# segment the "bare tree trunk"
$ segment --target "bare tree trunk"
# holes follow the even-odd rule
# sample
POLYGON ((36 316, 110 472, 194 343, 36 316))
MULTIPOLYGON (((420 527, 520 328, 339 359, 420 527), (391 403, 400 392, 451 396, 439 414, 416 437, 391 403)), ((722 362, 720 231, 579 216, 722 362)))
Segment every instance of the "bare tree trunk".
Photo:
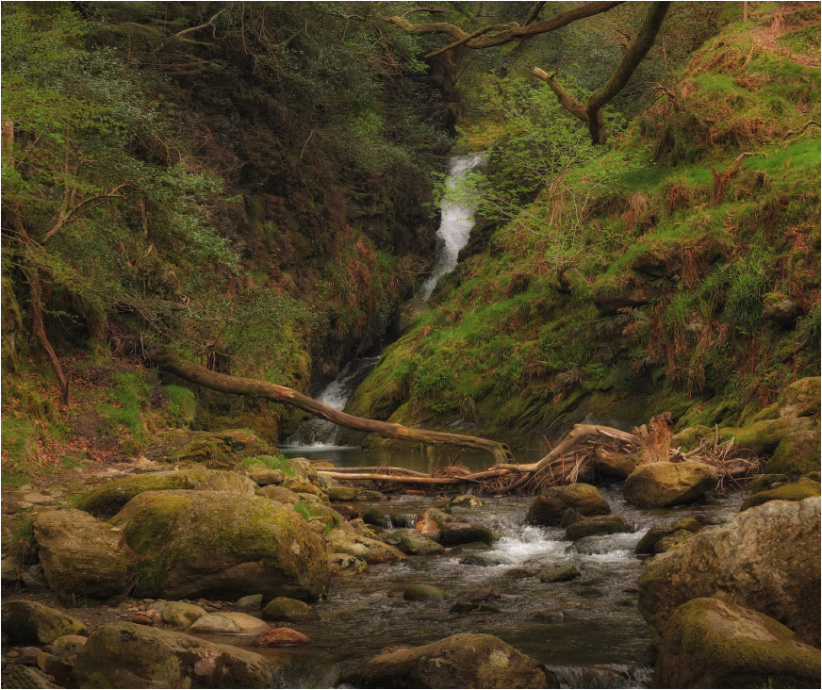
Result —
POLYGON ((68 405, 69 401, 69 387, 59 360, 46 334, 43 320, 41 296, 42 291, 40 279, 36 273, 32 272, 29 276, 31 291, 31 302, 32 324, 34 333, 45 352, 61 387, 63 404, 68 405))
POLYGON ((347 414, 321 403, 290 388, 257 380, 214 372, 179 357, 167 350, 161 349, 153 352, 150 357, 162 368, 189 381, 221 392, 259 398, 294 406, 312 414, 318 415, 339 426, 384 437, 435 445, 452 445, 480 450, 490 453, 497 463, 511 461, 511 450, 503 444, 478 437, 412 428, 393 423, 371 420, 347 414))

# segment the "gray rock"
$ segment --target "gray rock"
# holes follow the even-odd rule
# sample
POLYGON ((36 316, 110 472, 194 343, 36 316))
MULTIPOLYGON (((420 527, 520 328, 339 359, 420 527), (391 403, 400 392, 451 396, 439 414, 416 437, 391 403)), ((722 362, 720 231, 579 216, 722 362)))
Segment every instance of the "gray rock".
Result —
POLYGON ((74 677, 80 687, 95 688, 271 688, 273 666, 262 656, 233 646, 213 644, 189 635, 130 623, 121 622, 104 625, 94 631, 75 661, 74 677))

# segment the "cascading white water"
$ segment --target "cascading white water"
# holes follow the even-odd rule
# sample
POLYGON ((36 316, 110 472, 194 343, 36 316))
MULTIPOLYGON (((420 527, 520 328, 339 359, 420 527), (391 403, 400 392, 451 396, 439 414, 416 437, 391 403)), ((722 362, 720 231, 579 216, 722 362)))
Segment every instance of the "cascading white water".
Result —
MULTIPOLYGON (((343 409, 356 388, 376 364, 380 357, 360 358, 349 361, 332 382, 317 396, 317 401, 337 410, 343 409)), ((300 424, 295 433, 285 441, 284 446, 309 446, 314 447, 335 446, 339 427, 323 418, 314 418, 300 424)))
POLYGON ((457 264, 459 252, 467 243, 474 224, 474 215, 479 201, 463 195, 458 201, 447 198, 457 189, 459 184, 486 159, 484 152, 470 155, 455 156, 450 159, 449 173, 446 179, 446 195, 442 202, 440 226, 436 233, 441 243, 431 275, 420 288, 419 297, 426 301, 431 297, 441 277, 453 271, 457 264))

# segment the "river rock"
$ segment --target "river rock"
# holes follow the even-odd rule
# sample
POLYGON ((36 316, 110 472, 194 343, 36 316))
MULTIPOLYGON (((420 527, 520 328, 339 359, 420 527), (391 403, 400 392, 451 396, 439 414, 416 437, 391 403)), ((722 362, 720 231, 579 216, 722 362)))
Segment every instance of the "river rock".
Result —
POLYGON ((337 576, 348 576, 357 575, 365 571, 368 566, 365 561, 352 555, 343 553, 332 553, 328 555, 329 570, 331 574, 337 576))
POLYGON ((354 487, 342 486, 332 486, 326 490, 329 500, 333 502, 350 502, 385 501, 385 495, 379 492, 354 487))
POLYGON ((261 593, 266 597, 284 596, 313 600, 325 593, 329 579, 327 556, 323 542, 294 511, 280 504, 261 497, 218 491, 166 491, 142 493, 131 500, 111 521, 124 529, 129 546, 141 556, 139 593, 143 596, 164 597, 175 599, 214 595, 226 598, 236 598, 252 593, 261 593))
POLYGON ((702 526, 695 518, 684 518, 662 525, 655 525, 650 528, 640 540, 635 548, 635 554, 647 554, 662 553, 670 548, 670 540, 665 544, 668 548, 661 546, 658 549, 657 544, 666 537, 674 535, 679 535, 676 540, 678 544, 685 540, 683 532, 691 536, 702 530, 702 526))
POLYGON ((581 519, 567 526, 566 531, 566 538, 573 541, 590 536, 611 534, 630 531, 630 527, 623 517, 616 515, 606 515, 581 519))
POLYGON ((451 598, 445 591, 435 586, 423 584, 415 584, 407 586, 403 592, 403 599, 407 601, 439 601, 451 598))
POLYGON ((256 468, 248 472, 248 478, 259 486, 263 487, 271 485, 279 485, 283 483, 285 478, 285 474, 283 470, 270 468, 260 469, 256 468))
POLYGON ((702 498, 707 491, 714 488, 718 480, 718 476, 715 470, 709 466, 696 461, 688 460, 681 463, 661 462, 641 465, 627 478, 623 487, 623 493, 627 502, 638 507, 646 509, 655 508, 665 508, 694 502, 702 498))
POLYGON ((252 495, 259 491, 257 485, 249 478, 234 472, 202 469, 183 470, 148 473, 111 480, 78 498, 76 504, 78 508, 99 518, 108 519, 115 515, 134 497, 147 491, 177 490, 229 491, 229 492, 252 495))
POLYGON ((563 486, 557 486, 548 488, 530 504, 527 519, 528 523, 546 526, 560 526, 565 511, 571 508, 583 516, 602 515, 610 514, 611 510, 607 502, 595 486, 588 484, 576 483, 563 486))
POLYGON ((377 508, 368 508, 362 513, 361 517, 365 523, 371 525, 382 528, 386 528, 391 526, 391 520, 377 508))
POLYGON ((406 531, 400 537, 397 546, 399 550, 408 555, 430 555, 443 553, 445 549, 442 545, 420 534, 410 531, 406 531))
POLYGON ((738 514, 731 523, 698 533, 681 546, 650 559, 640 577, 638 608, 657 636, 663 633, 674 610, 688 600, 700 597, 715 596, 769 615, 795 631, 799 641, 819 647, 820 611, 819 585, 820 573, 820 498, 809 498, 799 502, 773 501, 738 514))
POLYGON ((627 478, 636 468, 638 464, 638 459, 636 454, 623 454, 600 451, 596 457, 596 467, 598 472, 604 475, 621 479, 627 478))
POLYGON ((268 485, 262 488, 265 496, 271 500, 284 504, 297 504, 301 499, 296 493, 284 487, 275 485, 268 485))
POLYGON ((453 546, 477 542, 483 542, 489 545, 493 544, 494 538, 492 531, 485 526, 473 523, 453 522, 448 522, 441 527, 440 532, 440 540, 443 545, 448 546, 453 546))
POLYGON ((7 683, 4 683, 4 687, 13 688, 45 689, 60 688, 61 686, 55 684, 51 679, 38 669, 33 667, 16 664, 12 669, 7 683))
POLYGON ((199 606, 190 603, 171 601, 157 601, 152 606, 155 611, 161 616, 163 622, 174 627, 187 628, 201 618, 206 615, 207 612, 199 606))
POLYGON ((59 656, 68 656, 76 654, 85 644, 88 638, 82 635, 63 635, 50 642, 55 654, 59 656))
POLYGON ((787 484, 789 480, 787 476, 783 474, 757 474, 745 485, 745 490, 751 495, 774 488, 780 485, 787 484))
POLYGON ((473 554, 460 560, 460 565, 465 565, 483 567, 489 567, 499 565, 501 562, 473 554))
POLYGON ((470 508, 479 507, 483 506, 483 502, 475 496, 468 494, 462 494, 451 499, 451 505, 455 507, 470 508))
POLYGON ((758 492, 748 498, 741 506, 740 511, 744 511, 750 508, 775 500, 800 501, 810 497, 820 496, 821 483, 803 477, 797 481, 779 486, 775 488, 758 492))
POLYGON ((573 566, 558 567, 560 568, 546 569, 539 573, 540 581, 544 583, 565 582, 573 580, 581 576, 580 570, 573 566))
POLYGON ((403 647, 380 653, 343 677, 343 681, 357 688, 380 688, 401 687, 424 688, 558 688, 559 684, 553 674, 547 673, 536 660, 521 653, 495 636, 484 634, 461 633, 420 647, 403 647))
POLYGON ((191 431, 178 429, 166 433, 162 441, 148 448, 145 453, 149 459, 173 463, 192 462, 201 463, 212 469, 230 469, 246 458, 270 455, 274 453, 275 449, 252 432, 245 429, 232 429, 215 432, 205 431, 191 431))
POLYGON ((298 623, 318 620, 318 616, 314 609, 309 605, 301 601, 284 597, 278 597, 268 602, 263 611, 262 615, 265 620, 294 622, 298 623))
POLYGON ((626 672, 606 666, 592 666, 587 668, 583 671, 581 687, 593 689, 596 688, 614 688, 631 687, 628 684, 630 680, 626 672))
POLYGON ((241 598, 236 602, 236 606, 241 609, 250 610, 257 610, 261 608, 263 598, 262 594, 255 594, 253 595, 249 595, 241 598))
POLYGON ((239 635, 257 635, 272 628, 258 618, 241 612, 224 612, 222 613, 211 613, 201 617, 190 626, 187 632, 196 634, 211 633, 239 635))
POLYGON ((87 643, 77 656, 74 668, 74 679, 82 688, 270 688, 273 667, 265 658, 255 653, 232 646, 207 642, 191 635, 123 622, 102 625, 92 633, 87 643))
POLYGON ((3 637, 11 644, 49 644, 59 637, 67 635, 79 635, 84 636, 88 633, 85 624, 74 618, 57 610, 36 602, 24 600, 4 600, 2 604, 2 629, 3 637))
POLYGON ((397 560, 403 560, 408 557, 397 549, 382 542, 372 539, 341 529, 334 529, 325 536, 330 551, 336 553, 345 553, 361 559, 370 564, 389 562, 397 560))
POLYGON ((22 578, 22 570, 18 564, 17 559, 12 556, 2 557, 0 564, 0 570, 2 573, 0 580, 4 586, 9 585, 13 586, 22 578))
POLYGON ((276 628, 260 635, 255 644, 264 647, 284 647, 299 646, 311 643, 311 639, 307 635, 289 628, 276 628))
POLYGON ((660 646, 652 687, 663 688, 718 688, 729 687, 746 688, 767 687, 820 688, 820 650, 797 641, 792 631, 764 614, 712 598, 696 598, 682 605, 671 616, 660 646))
POLYGON ((128 588, 135 574, 137 558, 127 544, 123 530, 97 520, 87 513, 76 509, 41 512, 34 521, 34 532, 44 573, 51 589, 58 593, 103 598, 122 593, 128 588))

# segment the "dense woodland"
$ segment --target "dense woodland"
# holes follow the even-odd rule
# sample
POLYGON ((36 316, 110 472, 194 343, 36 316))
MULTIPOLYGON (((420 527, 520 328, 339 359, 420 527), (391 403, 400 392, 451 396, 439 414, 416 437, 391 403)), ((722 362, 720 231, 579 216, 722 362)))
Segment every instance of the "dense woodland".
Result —
MULTIPOLYGON (((328 571, 351 579, 359 564, 324 560, 347 552, 334 536, 353 518, 368 542, 379 525, 328 501, 376 500, 371 490, 457 490, 532 494, 551 484, 631 477, 635 463, 701 464, 700 492, 667 504, 625 495, 628 504, 646 510, 702 500, 708 484, 720 494, 754 485, 761 491, 802 484, 794 500, 819 494, 820 256, 820 10, 818 2, 3 2, 2 9, 2 487, 14 524, 3 518, 4 589, 41 564, 58 571, 45 543, 59 528, 34 519, 41 505, 77 508, 127 531, 128 581, 101 590, 48 583, 64 604, 126 596, 218 601, 251 594, 314 601, 328 592, 328 571), (354 494, 341 492, 342 470, 284 459, 277 449, 314 411, 315 398, 353 358, 380 356, 344 408, 349 417, 437 433, 419 439, 407 430, 374 436, 365 422, 341 431, 337 442, 385 451, 421 440, 486 450, 498 461, 490 475, 371 467, 354 494), (272 546, 296 545, 298 557, 250 586, 185 588, 192 574, 173 563, 194 561, 165 517, 149 524, 139 494, 159 489, 267 494, 268 502, 220 508, 242 511, 243 539, 263 538, 263 524, 285 525, 272 546), (428 301, 418 295, 437 257, 441 206, 468 197, 477 208, 469 242, 428 301), (188 472, 191 457, 234 478, 189 476, 87 494, 75 481, 160 467, 188 472), (450 157, 483 152, 483 164, 455 188, 445 189, 450 157), (513 464, 526 449, 549 454, 520 477, 513 464), (33 486, 60 486, 38 504, 33 486), (268 586, 288 570, 288 585, 268 586), (294 504, 286 519, 271 511, 294 504)), ((784 601, 777 606, 735 596, 727 600, 773 617, 801 649, 779 673, 742 657, 739 668, 766 687, 812 687, 818 674, 818 630, 784 601)), ((714 595, 696 585, 681 602, 661 584, 668 558, 645 570, 639 606, 658 644, 675 605, 714 595)), ((487 677, 428 678, 392 656, 389 665, 413 687, 492 687, 487 677)), ((735 666, 694 681, 660 660, 654 687, 725 686, 735 666)), ((375 666, 305 686, 400 687, 375 666)), ((501 687, 551 687, 551 676, 524 663, 501 687)), ((447 548, 451 518, 421 510, 415 534, 433 532, 447 548)), ((799 545, 818 532, 818 498, 814 517, 801 513, 802 528, 767 526, 799 545)), ((213 517, 196 498, 187 540, 219 554, 222 544, 190 536, 213 517)), ((92 664, 79 686, 136 687, 137 676, 100 676, 92 664)), ((434 547, 399 545, 399 537, 360 569, 434 547)), ((540 518, 542 496, 528 509, 530 523, 571 529, 567 514, 540 518)), ((270 687, 255 662, 246 661, 244 687, 270 687)), ((207 681, 237 688, 236 669, 207 681)), ((164 614, 134 603, 155 627, 164 614)), ((702 528, 679 528, 677 545, 702 528)), ((465 611, 489 613, 480 596, 465 611)), ((620 586, 636 593, 634 571, 620 586)), ((632 684, 652 682, 630 670, 632 684)))

